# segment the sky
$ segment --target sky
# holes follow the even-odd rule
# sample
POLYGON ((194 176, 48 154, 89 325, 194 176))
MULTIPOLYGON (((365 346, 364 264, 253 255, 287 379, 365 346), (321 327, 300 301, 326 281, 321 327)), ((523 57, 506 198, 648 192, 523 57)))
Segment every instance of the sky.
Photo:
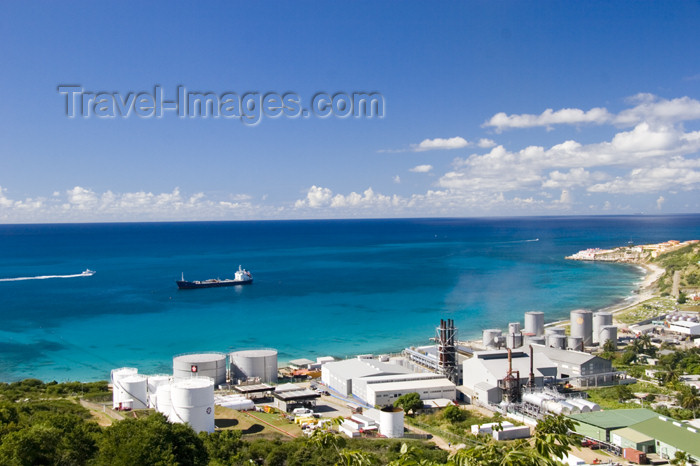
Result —
POLYGON ((700 212, 700 11, 699 2, 521 2, 517 1, 405 2, 47 2, 4 1, 0 6, 0 223, 409 217, 461 217, 549 215, 667 214, 700 212), (194 105, 156 112, 156 95, 173 102, 180 92, 214 96, 209 114, 194 105), (373 95, 381 105, 370 115, 342 106, 355 94, 373 95), (316 96, 337 96, 336 107, 314 107, 316 96), (297 102, 281 107, 274 96, 293 96, 297 102))

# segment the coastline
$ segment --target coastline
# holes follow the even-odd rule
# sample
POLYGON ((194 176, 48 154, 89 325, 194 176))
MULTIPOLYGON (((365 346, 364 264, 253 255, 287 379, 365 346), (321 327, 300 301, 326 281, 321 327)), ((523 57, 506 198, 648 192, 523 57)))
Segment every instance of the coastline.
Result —
MULTIPOLYGON (((654 264, 640 263, 635 263, 635 265, 645 270, 646 274, 639 284, 635 291, 622 301, 594 310, 595 312, 600 311, 609 312, 613 314, 613 322, 619 326, 626 326, 626 324, 622 324, 615 319, 615 315, 618 314, 643 302, 658 296, 658 292, 656 288, 656 282, 663 276, 666 271, 665 269, 654 264)), ((555 321, 545 324, 545 327, 551 327, 565 325, 571 323, 568 318, 563 320, 555 321)))

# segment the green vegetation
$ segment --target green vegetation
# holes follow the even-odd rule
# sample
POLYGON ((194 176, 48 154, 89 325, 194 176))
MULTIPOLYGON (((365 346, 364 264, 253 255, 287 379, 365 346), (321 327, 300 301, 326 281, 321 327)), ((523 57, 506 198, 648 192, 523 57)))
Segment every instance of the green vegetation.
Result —
POLYGON ((675 301, 667 295, 665 296, 652 298, 629 308, 616 314, 615 319, 622 323, 631 324, 647 320, 657 316, 666 314, 674 310, 675 306, 675 301))
POLYGON ((489 438, 471 436, 465 432, 470 424, 491 420, 474 412, 451 406, 441 412, 428 415, 417 415, 415 420, 450 429, 469 441, 468 446, 451 455, 426 441, 379 439, 348 439, 330 432, 317 432, 313 437, 243 440, 243 430, 229 429, 197 434, 187 425, 171 424, 159 413, 115 422, 103 429, 90 419, 90 412, 72 399, 81 392, 88 394, 101 392, 102 385, 78 384, 44 384, 34 379, 14 384, 3 384, 0 390, 0 465, 133 465, 226 465, 249 464, 290 466, 363 465, 419 465, 434 466, 555 464, 550 455, 561 456, 573 440, 566 434, 573 426, 571 421, 561 417, 552 417, 538 424, 534 441, 496 442, 489 438), (67 398, 58 398, 61 393, 67 398))
POLYGON ((673 284, 673 276, 676 271, 681 271, 681 287, 695 287, 700 285, 700 247, 696 244, 686 246, 675 251, 663 254, 653 260, 666 269, 666 273, 661 277, 659 283, 660 292, 670 292, 673 284))
POLYGON ((407 415, 411 412, 415 413, 416 412, 423 407, 423 402, 420 398, 420 394, 413 392, 401 396, 394 402, 394 406, 397 407, 402 408, 407 415))

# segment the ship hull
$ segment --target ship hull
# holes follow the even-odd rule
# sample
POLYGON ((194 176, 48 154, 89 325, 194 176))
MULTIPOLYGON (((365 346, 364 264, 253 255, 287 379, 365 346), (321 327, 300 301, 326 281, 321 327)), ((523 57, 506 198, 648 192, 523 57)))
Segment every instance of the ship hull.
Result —
POLYGON ((206 288, 225 287, 243 285, 247 285, 252 284, 253 280, 251 279, 249 280, 223 280, 216 282, 198 282, 182 281, 176 281, 177 285, 179 289, 193 289, 206 288))

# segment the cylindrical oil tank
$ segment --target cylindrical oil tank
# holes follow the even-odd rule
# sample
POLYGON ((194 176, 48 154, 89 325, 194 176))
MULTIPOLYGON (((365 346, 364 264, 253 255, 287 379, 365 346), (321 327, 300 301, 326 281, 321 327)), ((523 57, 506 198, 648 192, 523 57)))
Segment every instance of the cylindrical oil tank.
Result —
POLYGON ((547 327, 545 330, 545 336, 556 334, 559 335, 565 335, 566 333, 564 328, 562 327, 547 327))
POLYGON ((527 345, 533 344, 540 345, 546 345, 546 338, 543 336, 539 336, 535 337, 532 337, 528 339, 528 341, 527 345))
POLYGON ((524 327, 526 333, 533 333, 537 336, 541 336, 544 335, 544 313, 539 311, 529 311, 525 313, 525 323, 524 327))
POLYGON ((136 368, 122 367, 111 371, 110 377, 113 388, 113 409, 117 409, 129 398, 125 394, 121 384, 121 380, 127 377, 138 374, 138 369, 136 368))
POLYGON ((592 343, 592 312, 588 310, 578 309, 570 312, 570 326, 571 330, 570 335, 576 337, 582 337, 585 346, 590 346, 592 343))
POLYGON ((157 397, 157 390, 160 385, 169 384, 171 380, 171 376, 167 375, 152 375, 148 377, 147 383, 148 405, 149 408, 157 408, 157 403, 156 399, 157 397))
POLYGON ((600 330, 605 326, 612 325, 613 321, 613 316, 611 312, 600 311, 593 314, 592 319, 592 343, 601 343, 599 338, 600 330))
POLYGON ((216 386, 221 385, 226 383, 226 357, 225 353, 211 352, 195 353, 178 355, 173 358, 173 375, 175 379, 189 378, 194 376, 203 377, 201 376, 212 378, 216 386))
POLYGON ((566 349, 567 339, 566 335, 551 334, 547 338, 547 346, 560 349, 566 349))
POLYGON ((567 349, 573 349, 571 350, 581 351, 583 350, 582 346, 583 340, 581 337, 575 337, 571 336, 567 338, 567 349))
POLYGON ((404 412, 402 409, 394 407, 387 407, 380 410, 379 423, 379 430, 381 434, 388 438, 401 438, 404 434, 404 412))
POLYGON ((541 407, 543 403, 546 399, 540 395, 535 393, 527 393, 522 395, 522 400, 523 402, 527 402, 538 407, 541 407))
POLYGON ((135 374, 126 377, 120 380, 121 389, 123 390, 127 400, 131 400, 132 401, 131 405, 132 409, 145 409, 148 407, 147 386, 147 375, 135 374))
POLYGON ((611 340, 613 344, 615 349, 617 349, 617 326, 608 325, 610 326, 605 326, 601 328, 600 333, 600 342, 602 346, 608 341, 606 340, 611 340))
POLYGON ((165 384, 163 385, 159 385, 156 392, 156 411, 161 413, 172 422, 174 422, 172 418, 172 409, 171 388, 171 384, 165 384))
POLYGON ((521 332, 523 340, 523 346, 526 346, 530 344, 532 338, 536 338, 535 333, 521 332))
POLYGON ((510 334, 514 334, 521 333, 521 328, 520 323, 516 322, 513 322, 508 324, 508 333, 510 334))
POLYGON ((172 413, 171 418, 172 422, 179 422, 188 424, 198 433, 203 431, 211 433, 215 430, 214 415, 214 381, 207 377, 197 377, 195 378, 177 380, 171 386, 172 413))
POLYGON ((231 371, 231 379, 243 379, 258 378, 265 383, 276 383, 278 370, 277 363, 278 352, 274 349, 260 349, 256 350, 247 350, 230 353, 231 371))
POLYGON ((523 346, 523 338, 521 333, 511 333, 506 336, 506 347, 512 349, 519 348, 523 346))
POLYGON ((495 338, 502 335, 502 331, 499 329, 485 329, 483 331, 482 342, 485 347, 495 347, 496 345, 495 338))

